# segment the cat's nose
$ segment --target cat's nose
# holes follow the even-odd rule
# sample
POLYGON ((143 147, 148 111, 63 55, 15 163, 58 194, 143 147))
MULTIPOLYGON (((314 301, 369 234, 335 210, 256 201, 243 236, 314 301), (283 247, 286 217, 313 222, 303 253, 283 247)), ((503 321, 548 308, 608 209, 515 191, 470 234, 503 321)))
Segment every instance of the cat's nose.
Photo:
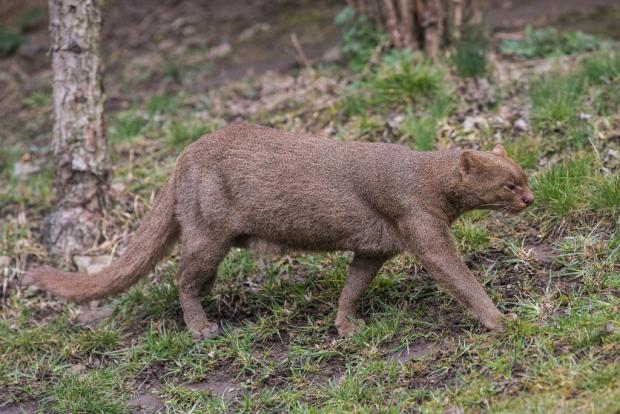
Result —
POLYGON ((527 206, 528 206, 532 204, 534 200, 534 196, 532 191, 531 190, 528 186, 525 186, 522 193, 521 198, 522 202, 527 206))

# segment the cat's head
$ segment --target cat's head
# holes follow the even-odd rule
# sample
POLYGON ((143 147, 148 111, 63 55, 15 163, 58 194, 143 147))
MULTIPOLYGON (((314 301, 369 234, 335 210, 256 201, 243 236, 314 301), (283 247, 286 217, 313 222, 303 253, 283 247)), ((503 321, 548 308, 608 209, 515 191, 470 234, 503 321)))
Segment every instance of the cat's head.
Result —
POLYGON ((467 150, 461 154, 459 162, 459 169, 461 180, 471 208, 488 209, 496 210, 508 213, 519 213, 533 203, 535 197, 528 185, 527 177, 521 168, 513 161, 507 157, 504 148, 499 144, 490 152, 471 151, 467 150))

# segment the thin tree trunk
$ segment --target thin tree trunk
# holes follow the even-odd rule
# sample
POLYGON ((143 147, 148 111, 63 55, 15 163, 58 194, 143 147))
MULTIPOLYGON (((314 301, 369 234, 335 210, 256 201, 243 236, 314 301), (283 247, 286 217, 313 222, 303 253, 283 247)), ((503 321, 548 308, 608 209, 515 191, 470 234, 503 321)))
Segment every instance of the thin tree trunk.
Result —
POLYGON ((400 15, 402 20, 402 26, 403 46, 414 50, 418 48, 418 44, 417 40, 414 36, 415 32, 415 22, 414 7, 413 0, 399 0, 400 11, 400 15))
POLYGON ((49 0, 50 28, 53 80, 53 152, 56 166, 55 185, 56 203, 53 211, 44 222, 43 239, 53 253, 63 255, 66 261, 72 253, 94 245, 98 236, 98 224, 107 195, 108 185, 108 169, 107 144, 103 116, 104 95, 102 87, 100 45, 104 0, 49 0))
POLYGON ((387 17, 386 24, 390 38, 392 43, 395 47, 399 48, 403 46, 401 39, 401 33, 399 29, 399 26, 395 8, 392 0, 383 0, 383 7, 385 11, 387 17))
POLYGON ((460 31, 467 25, 476 25, 482 22, 481 6, 484 0, 347 0, 348 4, 359 13, 368 16, 380 29, 385 29, 394 47, 404 47, 412 49, 423 49, 429 57, 434 58, 438 55, 440 48, 460 38, 460 31))
POLYGON ((428 56, 432 59, 436 58, 439 52, 443 35, 443 26, 442 5, 440 0, 428 0, 422 18, 422 25, 424 28, 424 36, 425 48, 428 56))

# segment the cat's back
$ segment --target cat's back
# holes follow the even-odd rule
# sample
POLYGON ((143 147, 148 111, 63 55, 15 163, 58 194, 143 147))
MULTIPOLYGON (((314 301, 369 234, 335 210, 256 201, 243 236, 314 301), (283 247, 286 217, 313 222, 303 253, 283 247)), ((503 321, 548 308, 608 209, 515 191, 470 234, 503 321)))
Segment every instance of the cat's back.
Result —
POLYGON ((192 150, 199 151, 204 151, 214 154, 224 155, 230 153, 246 152, 251 153, 262 153, 268 151, 275 154, 284 153, 294 155, 297 151, 302 151, 309 155, 324 148, 333 151, 339 142, 330 139, 309 134, 301 133, 295 133, 259 125, 242 122, 234 123, 203 137, 192 145, 192 150))
POLYGON ((369 159, 377 159, 396 156, 412 152, 402 145, 378 143, 370 143, 351 141, 340 141, 321 136, 305 133, 291 132, 264 126, 242 122, 236 122, 205 136, 186 148, 186 152, 199 153, 208 153, 214 156, 225 156, 229 154, 239 155, 244 153, 257 154, 265 156, 269 154, 282 155, 295 158, 300 156, 307 159, 320 158, 337 160, 346 157, 357 157, 369 159))

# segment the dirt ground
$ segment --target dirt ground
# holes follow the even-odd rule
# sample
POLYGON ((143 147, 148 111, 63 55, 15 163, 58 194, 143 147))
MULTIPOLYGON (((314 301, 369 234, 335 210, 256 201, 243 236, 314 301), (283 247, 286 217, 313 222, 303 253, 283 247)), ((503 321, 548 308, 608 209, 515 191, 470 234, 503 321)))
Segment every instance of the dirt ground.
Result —
MULTIPOLYGON (((271 70, 284 71, 300 65, 300 53, 292 44, 291 35, 296 35, 307 58, 313 62, 337 59, 338 32, 332 21, 345 3, 340 0, 226 0, 201 1, 195 0, 151 0, 136 2, 112 0, 108 4, 108 14, 104 23, 103 46, 105 69, 106 109, 112 110, 125 108, 144 97, 155 93, 184 91, 203 92, 213 86, 271 70), (176 73, 189 68, 197 74, 187 83, 177 79, 176 73)), ((527 25, 555 24, 573 29, 580 29, 620 39, 620 25, 616 24, 620 7, 619 0, 490 0, 487 15, 488 24, 496 31, 512 31, 527 25)), ((11 130, 29 118, 22 98, 50 84, 47 26, 44 18, 32 23, 27 32, 29 41, 11 58, 0 60, 0 123, 11 130)), ((12 28, 23 13, 34 8, 46 9, 47 2, 43 0, 14 1, 7 0, 0 9, 0 23, 12 28)))

